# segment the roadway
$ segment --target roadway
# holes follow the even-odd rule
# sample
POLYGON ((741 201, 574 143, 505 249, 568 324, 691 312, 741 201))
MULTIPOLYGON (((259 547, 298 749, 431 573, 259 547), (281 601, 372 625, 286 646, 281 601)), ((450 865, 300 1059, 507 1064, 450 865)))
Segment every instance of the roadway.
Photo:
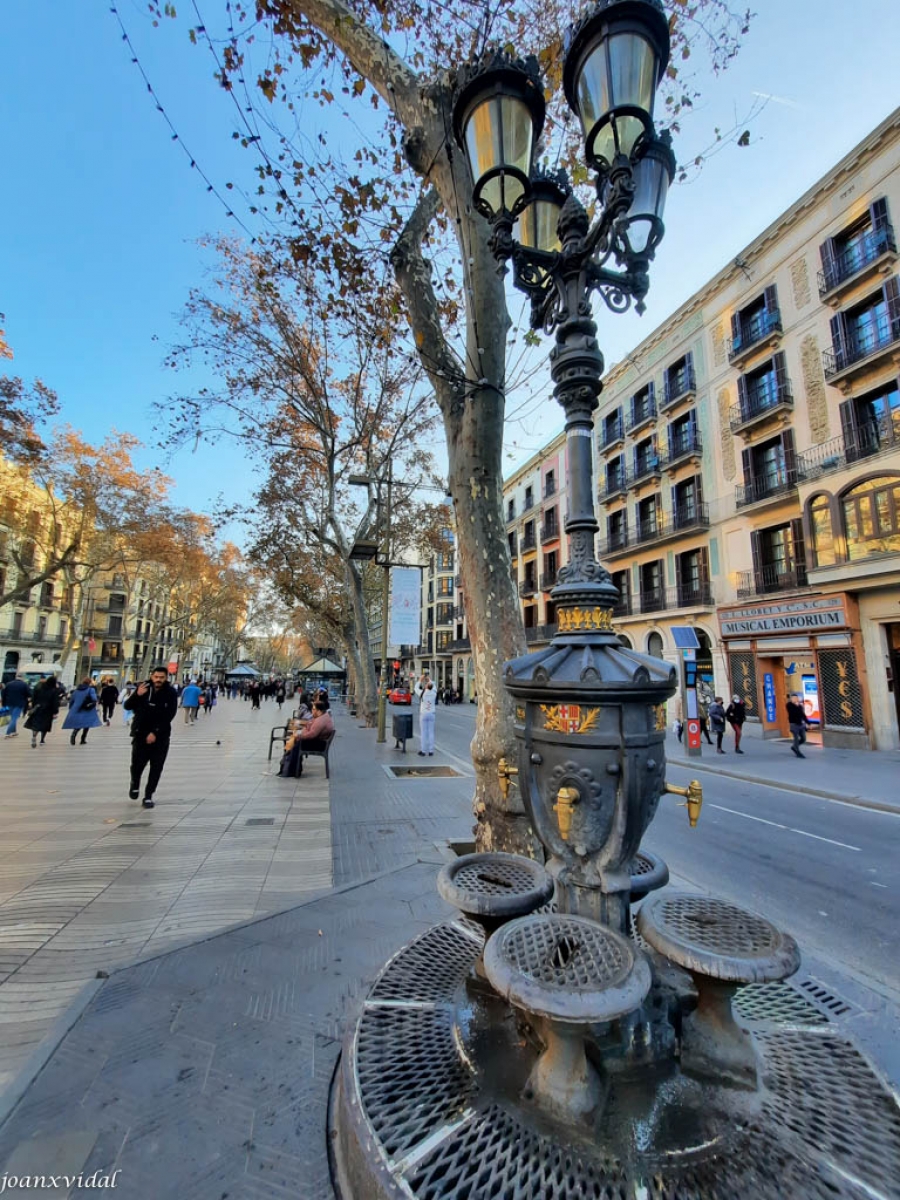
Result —
MULTIPOLYGON (((676 806, 677 797, 664 797, 644 844, 665 859, 673 875, 764 914, 796 937, 803 950, 827 961, 895 1001, 900 998, 900 871, 896 862, 900 815, 866 809, 819 797, 790 792, 767 785, 696 772, 704 787, 704 805, 699 828, 690 830, 685 810, 676 806)), ((438 706, 436 722, 436 748, 469 762, 469 746, 474 730, 475 706, 438 706)), ((667 776, 671 782, 684 785, 692 775, 690 769, 671 765, 667 776)), ((860 765, 864 770, 866 754, 860 753, 860 765)))

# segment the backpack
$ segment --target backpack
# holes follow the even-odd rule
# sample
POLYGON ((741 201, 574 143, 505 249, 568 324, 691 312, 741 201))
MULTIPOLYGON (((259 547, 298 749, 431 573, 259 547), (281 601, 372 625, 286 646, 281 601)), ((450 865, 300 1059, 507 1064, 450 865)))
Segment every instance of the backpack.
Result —
POLYGON ((97 706, 97 702, 88 696, 82 704, 81 707, 81 711, 91 711, 95 710, 97 706))

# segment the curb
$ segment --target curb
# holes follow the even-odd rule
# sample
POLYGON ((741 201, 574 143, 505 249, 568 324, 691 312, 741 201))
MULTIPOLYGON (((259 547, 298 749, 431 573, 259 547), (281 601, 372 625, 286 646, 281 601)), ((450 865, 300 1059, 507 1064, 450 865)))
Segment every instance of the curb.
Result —
POLYGON ((694 760, 672 757, 667 755, 667 763, 688 770, 703 771, 733 780, 797 794, 797 793, 844 803, 848 805, 900 816, 900 806, 858 795, 831 791, 821 788, 760 778, 751 778, 746 775, 711 765, 702 764, 694 760))

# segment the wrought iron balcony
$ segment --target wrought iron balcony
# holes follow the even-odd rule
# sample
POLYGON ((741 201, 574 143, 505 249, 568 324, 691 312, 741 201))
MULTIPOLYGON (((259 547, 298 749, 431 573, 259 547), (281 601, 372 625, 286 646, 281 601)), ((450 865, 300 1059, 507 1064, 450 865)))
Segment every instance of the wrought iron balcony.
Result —
POLYGON ((709 607, 714 606, 715 602, 709 582, 704 581, 693 583, 683 583, 667 590, 667 607, 677 609, 695 607, 709 607))
POLYGON ((731 350, 729 354, 729 362, 738 366, 747 358, 765 345, 779 340, 782 332, 782 323, 780 309, 764 309, 756 310, 752 316, 741 321, 737 335, 733 338, 731 350))
POLYGON ((526 496, 522 508, 522 515, 532 510, 535 506, 535 502, 533 496, 526 496))
POLYGON ((634 544, 642 545, 680 537, 691 531, 708 528, 710 524, 708 504, 696 503, 679 507, 670 515, 659 515, 639 523, 633 535, 634 544))
POLYGON ((612 617, 618 617, 631 616, 633 607, 631 595, 621 596, 618 602, 613 606, 612 613, 612 617))
POLYGON ((841 435, 811 448, 798 456, 798 478, 810 481, 830 472, 844 469, 848 464, 889 451, 900 445, 900 420, 897 425, 885 416, 876 420, 864 422, 848 436, 841 435))
POLYGON ((453 615, 455 620, 461 620, 465 618, 465 611, 464 606, 458 605, 453 609, 453 615))
POLYGON ((518 554, 518 538, 515 533, 508 535, 508 541, 511 558, 515 559, 518 554))
POLYGON ((624 439, 625 430, 621 418, 607 426, 604 426, 600 445, 601 451, 606 451, 622 443, 624 439))
POLYGON ((452 652, 456 652, 467 651, 471 649, 471 642, 469 636, 452 640, 447 648, 452 652))
POLYGON ((557 493, 556 480, 547 478, 544 485, 543 496, 545 500, 554 497, 557 493))
POLYGON ((560 528, 559 523, 554 521, 546 523, 542 525, 540 534, 542 543, 551 542, 559 539, 560 535, 560 528))
POLYGON ((690 428, 689 431, 672 439, 668 451, 663 460, 666 468, 671 470, 677 466, 698 458, 702 455, 702 442, 697 429, 690 428))
POLYGON ((820 299, 824 301, 837 299, 840 292, 850 285, 858 282, 881 262, 897 256, 897 246, 893 227, 889 221, 879 223, 836 254, 830 263, 818 273, 818 287, 820 299))
POLYGON ((508 504, 507 508, 506 523, 508 524, 516 520, 516 508, 514 502, 508 504))
POLYGON ((555 586, 557 579, 557 571, 544 571, 540 577, 540 591, 545 592, 549 592, 555 586))
POLYGON ((520 597, 529 597, 535 595, 537 591, 537 586, 535 578, 527 578, 519 581, 518 586, 518 592, 520 597))
POLYGON ((900 341, 900 313, 892 317, 886 313, 850 335, 844 340, 834 343, 831 349, 823 351, 823 362, 826 379, 834 384, 869 369, 876 360, 893 351, 900 341))
POLYGON ((794 405, 792 386, 788 378, 777 382, 773 375, 766 375, 757 385, 748 387, 748 396, 730 408, 730 429, 735 433, 747 430, 792 409, 794 405))
POLYGON ((657 416, 657 409, 655 401, 646 400, 639 405, 634 406, 630 412, 626 427, 626 432, 633 433, 648 424, 656 420, 657 416))
POLYGON ((524 534, 521 541, 521 549, 523 553, 536 549, 536 537, 534 531, 524 534))
POLYGON ((635 485, 648 480, 661 478, 662 462, 659 454, 654 453, 636 462, 633 470, 628 477, 629 485, 635 485))
POLYGON ((628 483, 627 474, 623 471, 616 474, 607 474, 606 485, 600 488, 598 493, 598 497, 601 502, 608 501, 627 492, 628 483))
POLYGON ((662 587, 641 589, 639 600, 641 613, 647 613, 665 610, 666 606, 666 589, 662 587))
POLYGON ((777 472, 753 478, 749 484, 738 485, 735 490, 735 497, 736 507, 740 508, 763 501, 784 496, 794 491, 797 485, 797 474, 796 470, 789 471, 785 469, 777 472))
POLYGON ((755 596, 797 590, 808 586, 807 570, 805 565, 788 562, 784 564, 763 565, 758 570, 739 572, 737 580, 737 599, 748 599, 755 596))
POLYGON ((671 377, 667 376, 661 410, 663 411, 696 394, 696 374, 692 365, 681 370, 671 377))

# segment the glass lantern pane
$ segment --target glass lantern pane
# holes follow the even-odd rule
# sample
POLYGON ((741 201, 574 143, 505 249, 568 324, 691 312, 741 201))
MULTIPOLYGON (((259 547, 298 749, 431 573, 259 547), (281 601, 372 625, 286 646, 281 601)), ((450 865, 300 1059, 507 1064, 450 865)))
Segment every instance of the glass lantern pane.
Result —
MULTIPOLYGON (((635 32, 624 32, 608 38, 608 52, 611 108, 626 106, 639 108, 652 117, 656 84, 657 56, 651 43, 635 32)), ((624 152, 630 153, 630 149, 623 148, 624 152)))
POLYGON ((474 182, 478 181, 484 173, 502 162, 501 135, 499 98, 491 97, 480 104, 472 113, 467 123, 465 133, 466 147, 474 182))
POLYGON ((522 197, 524 193, 524 187, 521 181, 515 176, 505 174, 501 177, 503 189, 503 205, 507 212, 511 212, 522 197))
POLYGON ((611 106, 610 99, 609 74, 605 41, 600 43, 586 59, 583 64, 577 81, 576 94, 578 112, 585 137, 600 118, 608 112, 611 106))
POLYGON ((533 126, 531 111, 525 103, 512 97, 501 97, 499 101, 501 116, 503 163, 507 165, 516 167, 526 176, 530 173, 533 126))
POLYGON ((544 200, 538 200, 532 202, 519 219, 517 230, 517 239, 522 245, 550 252, 559 252, 561 248, 557 230, 560 208, 557 204, 544 200))
POLYGON ((497 175, 488 181, 484 186, 481 192, 481 198, 490 208, 494 214, 499 214, 503 208, 503 175, 497 175))

